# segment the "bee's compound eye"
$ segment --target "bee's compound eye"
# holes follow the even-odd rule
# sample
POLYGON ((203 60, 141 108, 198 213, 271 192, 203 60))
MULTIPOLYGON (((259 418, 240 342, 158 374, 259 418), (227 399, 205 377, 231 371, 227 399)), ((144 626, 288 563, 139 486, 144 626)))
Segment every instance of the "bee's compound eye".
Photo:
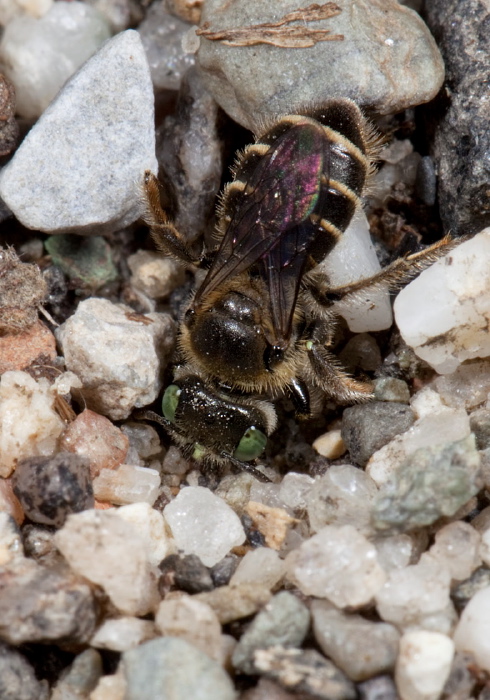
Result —
POLYGON ((261 454, 265 448, 267 442, 267 438, 265 434, 253 426, 245 432, 238 445, 238 446, 233 455, 238 460, 247 462, 253 460, 261 454))
POLYGON ((180 387, 174 384, 170 384, 167 388, 164 393, 162 401, 162 411, 165 418, 171 422, 174 422, 175 416, 181 393, 180 387))

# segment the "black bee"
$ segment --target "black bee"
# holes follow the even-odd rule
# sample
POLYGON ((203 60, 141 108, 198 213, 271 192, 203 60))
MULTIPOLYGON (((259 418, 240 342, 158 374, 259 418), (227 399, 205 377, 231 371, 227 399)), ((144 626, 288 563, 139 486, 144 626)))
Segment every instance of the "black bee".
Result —
POLYGON ((184 451, 198 459, 221 464, 231 462, 243 469, 255 470, 248 464, 260 455, 277 422, 272 400, 286 393, 292 400, 298 415, 307 416, 311 413, 310 394, 320 391, 344 404, 367 400, 371 395, 371 387, 346 375, 330 351, 336 318, 332 305, 339 300, 375 284, 397 285, 434 260, 444 242, 411 257, 400 259, 371 279, 334 289, 317 269, 345 231, 360 201, 381 139, 352 100, 336 99, 303 115, 294 114, 281 117, 238 157, 232 182, 224 189, 218 213, 217 246, 196 258, 161 209, 157 179, 149 172, 145 175, 146 220, 160 249, 191 266, 207 267, 207 273, 181 318, 178 343, 181 363, 163 397, 163 423, 184 451))

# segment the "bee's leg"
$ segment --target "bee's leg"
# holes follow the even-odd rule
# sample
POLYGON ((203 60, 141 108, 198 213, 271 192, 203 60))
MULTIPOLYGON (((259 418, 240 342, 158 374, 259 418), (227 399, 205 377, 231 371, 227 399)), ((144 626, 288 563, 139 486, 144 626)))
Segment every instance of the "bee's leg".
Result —
POLYGON ((144 178, 144 187, 145 211, 143 217, 144 221, 150 228, 152 237, 156 245, 161 252, 177 259, 188 266, 199 267, 202 259, 202 254, 196 255, 190 248, 185 240, 172 223, 168 220, 166 215, 161 206, 158 180, 150 171, 146 171, 144 178))
POLYGON ((456 239, 446 236, 435 244, 417 253, 399 258, 376 274, 371 277, 349 284, 338 287, 330 287, 325 277, 312 275, 308 283, 309 290, 315 300, 323 306, 329 307, 335 303, 348 297, 352 298, 368 289, 379 287, 395 291, 405 284, 422 271, 462 242, 462 238, 456 239))
POLYGON ((332 322, 330 318, 328 321, 321 321, 316 324, 311 338, 306 345, 310 364, 311 380, 328 396, 340 403, 350 403, 363 402, 372 398, 372 387, 369 383, 356 380, 343 370, 337 359, 327 348, 331 341, 332 331, 332 322))
POLYGON ((271 479, 267 475, 260 471, 257 467, 250 463, 239 460, 234 457, 226 452, 222 452, 220 456, 226 459, 236 468, 240 471, 244 471, 252 474, 255 478, 264 483, 270 483, 271 479))
POLYGON ((287 386, 286 388, 286 392, 294 407, 295 413, 297 418, 308 418, 311 414, 310 401, 310 397, 307 385, 301 378, 293 378, 287 386))

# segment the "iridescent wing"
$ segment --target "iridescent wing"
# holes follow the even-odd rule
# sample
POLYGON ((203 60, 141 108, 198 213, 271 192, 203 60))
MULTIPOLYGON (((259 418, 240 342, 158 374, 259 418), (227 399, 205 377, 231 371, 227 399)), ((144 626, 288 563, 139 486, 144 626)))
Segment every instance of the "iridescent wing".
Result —
POLYGON ((288 337, 302 272, 308 253, 308 249, 318 234, 318 226, 311 222, 310 217, 317 205, 321 190, 321 175, 329 175, 326 161, 325 134, 321 126, 306 120, 292 126, 277 139, 257 164, 248 181, 208 273, 195 298, 195 306, 225 281, 258 264, 259 271, 266 281, 271 294, 271 314, 278 342, 288 337))

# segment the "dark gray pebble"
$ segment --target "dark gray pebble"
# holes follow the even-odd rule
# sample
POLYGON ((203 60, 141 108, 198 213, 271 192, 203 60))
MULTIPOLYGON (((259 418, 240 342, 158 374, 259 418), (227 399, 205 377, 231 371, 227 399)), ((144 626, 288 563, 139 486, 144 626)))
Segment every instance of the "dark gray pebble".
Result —
POLYGON ((27 517, 34 522, 61 527, 69 514, 79 512, 93 507, 94 500, 89 468, 89 462, 87 458, 70 453, 60 453, 53 457, 32 457, 20 461, 12 478, 14 492, 19 499, 27 517))
POLYGON ((159 583, 159 588, 162 595, 174 588, 193 594, 212 590, 214 586, 212 578, 208 568, 203 564, 198 556, 191 554, 192 555, 171 554, 160 563, 159 568, 162 573, 159 583))
POLYGON ((482 408, 473 412, 470 416, 470 426, 471 430, 475 435, 477 447, 480 450, 484 450, 490 447, 490 409, 486 408, 482 408))
POLYGON ((341 432, 342 438, 349 450, 353 463, 360 466, 364 466, 373 454, 399 434, 409 429, 415 420, 412 410, 406 405, 394 402, 373 402, 368 404, 349 407, 343 412, 341 432))
POLYGON ((490 586, 490 569, 486 567, 480 567, 474 571, 472 575, 467 579, 458 584, 456 588, 452 592, 451 596, 456 607, 461 612, 473 596, 479 591, 490 586))
POLYGON ((38 681, 36 677, 33 669, 26 659, 20 653, 4 644, 0 644, 0 698, 3 700, 46 700, 49 696, 49 689, 46 681, 38 681))

